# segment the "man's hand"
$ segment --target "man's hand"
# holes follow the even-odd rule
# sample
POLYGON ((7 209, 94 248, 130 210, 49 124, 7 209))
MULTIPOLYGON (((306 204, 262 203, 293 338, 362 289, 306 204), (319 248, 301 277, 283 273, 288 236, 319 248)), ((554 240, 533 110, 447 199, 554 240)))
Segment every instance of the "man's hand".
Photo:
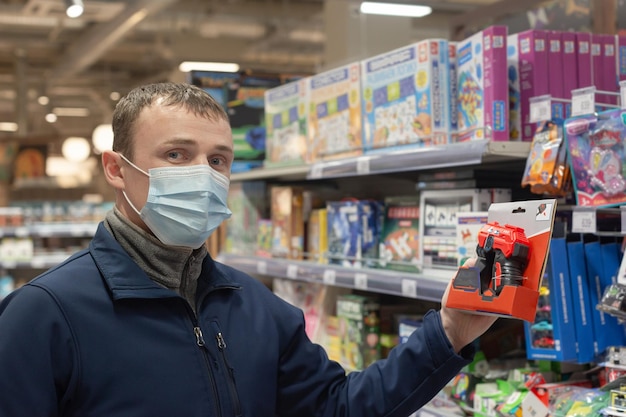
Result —
MULTIPOLYGON (((440 312, 441 319, 443 326, 445 332, 454 349, 458 353, 464 347, 472 342, 490 328, 497 319, 497 316, 486 315, 474 313, 470 311, 448 308, 446 306, 448 295, 452 284, 452 280, 450 280, 442 298, 442 306, 440 312)), ((474 266, 476 259, 470 259, 465 262, 464 266, 474 266)))

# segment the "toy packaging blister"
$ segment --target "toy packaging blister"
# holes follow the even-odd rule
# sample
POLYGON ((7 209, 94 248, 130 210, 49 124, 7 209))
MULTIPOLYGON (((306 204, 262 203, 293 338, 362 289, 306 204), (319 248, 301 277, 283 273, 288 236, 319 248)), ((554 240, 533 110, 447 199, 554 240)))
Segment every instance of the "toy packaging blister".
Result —
POLYGON ((576 197, 577 205, 598 207, 619 205, 626 202, 625 158, 624 141, 623 137, 626 132, 626 111, 620 110, 610 110, 605 112, 568 119, 565 123, 565 131, 569 157, 569 161, 576 197))
POLYGON ((308 88, 307 79, 305 78, 267 90, 264 94, 266 133, 267 131, 265 165, 273 166, 303 164, 308 160, 307 136, 308 88))
POLYGON ((473 267, 464 266, 459 269, 452 283, 447 301, 447 307, 473 311, 477 313, 522 319, 531 322, 535 319, 540 287, 549 248, 556 207, 556 199, 534 200, 491 204, 488 211, 488 223, 480 230, 477 245, 477 261, 473 267))
POLYGON ((361 113, 361 104, 360 65, 358 62, 337 68, 312 76, 308 78, 310 103, 308 123, 308 162, 313 163, 318 161, 343 157, 351 157, 360 155, 363 151, 361 113))
POLYGON ((521 183, 522 186, 530 186, 531 192, 538 194, 546 194, 552 196, 566 196, 570 193, 571 176, 567 160, 567 150, 563 133, 563 119, 553 118, 551 121, 539 122, 531 145, 531 150, 527 158, 526 164, 521 183))
POLYGON ((509 100, 507 66, 507 40, 508 30, 506 26, 491 26, 457 43, 457 111, 459 135, 457 140, 462 141, 486 139, 497 141, 509 141, 509 100))
POLYGON ((448 143, 450 134, 449 111, 447 95, 449 93, 448 42, 443 39, 429 39, 364 60, 361 65, 362 77, 362 112, 363 116, 365 151, 370 153, 398 146, 429 146, 448 143))

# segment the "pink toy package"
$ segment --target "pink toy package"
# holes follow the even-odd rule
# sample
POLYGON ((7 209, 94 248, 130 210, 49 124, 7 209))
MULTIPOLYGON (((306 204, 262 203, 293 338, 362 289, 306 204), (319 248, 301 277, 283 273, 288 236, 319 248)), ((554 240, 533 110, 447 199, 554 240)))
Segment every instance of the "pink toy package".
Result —
POLYGON ((578 78, 578 88, 582 88, 592 86, 594 85, 592 66, 591 49, 591 34, 583 32, 576 32, 576 46, 578 78))
POLYGON ((618 83, 621 81, 626 80, 626 35, 615 35, 616 55, 616 66, 618 79, 618 83))
POLYGON ((458 141, 478 140, 488 138, 494 141, 509 141, 509 110, 507 66, 507 38, 508 30, 506 26, 491 26, 457 43, 457 82, 458 94, 457 109, 459 134, 458 141))
MULTIPOLYGON (((600 37, 602 61, 602 70, 601 83, 599 88, 605 91, 616 93, 619 91, 616 72, 615 36, 611 35, 601 34, 600 37)), ((604 103, 614 105, 618 104, 617 94, 606 94, 604 103)))
POLYGON ((594 114, 568 119, 564 126, 568 151, 570 156, 570 165, 575 192, 577 205, 598 207, 619 205, 626 202, 626 184, 624 168, 626 164, 626 158, 624 142, 622 138, 626 136, 626 111, 617 109, 594 114))
MULTIPOLYGON (((563 68, 567 68, 567 71, 562 72, 561 74, 563 81, 563 98, 571 99, 571 91, 578 88, 578 71, 576 47, 576 34, 573 32, 561 32, 562 40, 562 46, 563 68)), ((571 104, 567 103, 565 106, 565 118, 570 117, 571 111, 571 104)))
MULTIPOLYGON (((549 94, 554 98, 566 98, 564 90, 564 77, 563 54, 564 56, 563 46, 562 33, 558 31, 547 31, 548 57, 548 82, 549 94)), ((564 103, 556 101, 552 103, 552 116, 560 119, 564 119, 565 109, 564 103)))
POLYGON ((535 131, 534 123, 530 123, 530 98, 543 95, 549 94, 548 79, 548 64, 547 31, 532 29, 507 36, 508 56, 510 98, 511 138, 526 141, 531 141, 535 131))

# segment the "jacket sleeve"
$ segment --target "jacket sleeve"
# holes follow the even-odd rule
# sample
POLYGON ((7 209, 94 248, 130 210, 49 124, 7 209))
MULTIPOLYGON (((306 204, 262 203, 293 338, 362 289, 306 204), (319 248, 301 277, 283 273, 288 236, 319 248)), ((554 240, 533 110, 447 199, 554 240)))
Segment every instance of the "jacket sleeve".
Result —
POLYGON ((420 408, 439 392, 471 359, 474 353, 471 346, 464 348, 460 355, 455 353, 444 332, 438 312, 430 311, 424 318, 422 327, 415 331, 407 342, 393 349, 387 359, 377 361, 362 372, 352 372, 347 375, 337 369, 338 365, 327 358, 322 348, 303 340, 294 344, 283 356, 281 363, 281 387, 279 399, 279 415, 310 415, 332 417, 405 417, 420 408))
POLYGON ((72 354, 75 350, 67 324, 53 297, 43 289, 28 284, 13 292, 0 303, 0 371, 0 416, 51 417, 61 415, 73 367, 72 354))

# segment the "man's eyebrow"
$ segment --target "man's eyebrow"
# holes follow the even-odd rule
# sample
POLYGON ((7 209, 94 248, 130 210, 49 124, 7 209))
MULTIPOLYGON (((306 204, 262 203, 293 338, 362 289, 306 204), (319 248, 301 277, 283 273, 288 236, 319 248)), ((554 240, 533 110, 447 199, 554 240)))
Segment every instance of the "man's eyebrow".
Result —
POLYGON ((217 144, 216 149, 223 152, 232 153, 230 154, 234 153, 232 147, 225 145, 218 145, 217 144))

